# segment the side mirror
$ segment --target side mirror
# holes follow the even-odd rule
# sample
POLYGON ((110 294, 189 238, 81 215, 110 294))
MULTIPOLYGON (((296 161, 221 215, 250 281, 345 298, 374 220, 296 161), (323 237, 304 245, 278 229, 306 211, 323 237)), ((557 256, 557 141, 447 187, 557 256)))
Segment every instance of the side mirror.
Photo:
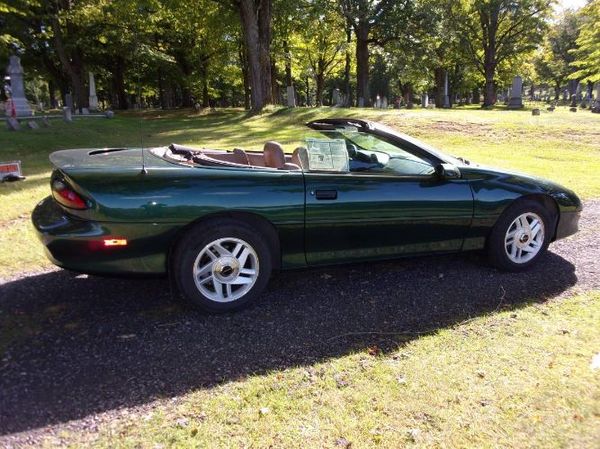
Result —
POLYGON ((452 164, 447 163, 443 163, 436 166, 435 169, 436 174, 441 178, 446 179, 458 179, 462 176, 458 167, 452 164))

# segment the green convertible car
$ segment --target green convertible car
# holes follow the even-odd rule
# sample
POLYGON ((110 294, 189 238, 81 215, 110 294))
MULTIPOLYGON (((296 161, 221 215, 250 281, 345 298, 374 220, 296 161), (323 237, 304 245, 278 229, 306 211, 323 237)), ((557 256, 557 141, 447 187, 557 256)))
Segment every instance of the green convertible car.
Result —
POLYGON ((308 122, 307 138, 290 154, 286 154, 279 143, 268 141, 262 151, 197 149, 175 145, 144 149, 105 148, 68 150, 52 153, 50 159, 55 168, 51 180, 52 195, 38 203, 31 218, 50 259, 59 266, 81 272, 107 274, 170 274, 184 297, 206 311, 217 312, 240 308, 259 297, 273 270, 389 258, 409 255, 486 250, 493 265, 514 272, 528 268, 538 260, 551 242, 577 232, 582 203, 572 191, 546 180, 484 167, 442 153, 417 140, 379 124, 359 119, 325 119, 308 122))

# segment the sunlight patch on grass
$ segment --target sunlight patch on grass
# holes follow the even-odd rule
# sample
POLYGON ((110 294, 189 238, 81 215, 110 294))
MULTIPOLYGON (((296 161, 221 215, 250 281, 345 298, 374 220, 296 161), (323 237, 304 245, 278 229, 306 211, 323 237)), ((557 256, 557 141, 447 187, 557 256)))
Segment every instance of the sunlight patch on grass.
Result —
POLYGON ((253 376, 212 388, 192 391, 174 400, 160 401, 153 407, 101 426, 98 435, 67 435, 74 448, 83 441, 102 448, 203 447, 335 447, 349 442, 354 447, 505 447, 534 448, 593 447, 600 437, 600 371, 591 369, 590 360, 600 349, 600 335, 596 329, 600 318, 600 292, 592 292, 574 297, 484 316, 414 340, 390 353, 379 355, 372 349, 315 364, 253 376))

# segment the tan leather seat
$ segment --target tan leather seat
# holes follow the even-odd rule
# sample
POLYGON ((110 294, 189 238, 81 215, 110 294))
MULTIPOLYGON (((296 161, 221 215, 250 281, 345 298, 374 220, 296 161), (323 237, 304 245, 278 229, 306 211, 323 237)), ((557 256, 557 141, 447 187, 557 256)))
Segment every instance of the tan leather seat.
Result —
POLYGON ((291 159, 291 163, 292 163, 298 166, 303 170, 308 170, 309 166, 308 159, 308 150, 304 147, 299 147, 294 150, 291 159))
POLYGON ((234 162, 238 164, 246 165, 250 165, 250 162, 247 154, 243 149, 239 148, 235 148, 233 151, 234 158, 234 162))
POLYGON ((280 169, 284 168, 286 163, 284 151, 279 143, 272 141, 270 141, 265 143, 263 151, 264 155, 265 166, 273 168, 280 169))

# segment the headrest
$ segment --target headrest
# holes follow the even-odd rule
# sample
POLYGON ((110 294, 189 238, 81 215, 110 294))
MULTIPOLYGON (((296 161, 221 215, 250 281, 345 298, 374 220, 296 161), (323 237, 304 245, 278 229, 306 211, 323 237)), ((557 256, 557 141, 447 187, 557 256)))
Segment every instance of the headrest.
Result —
POLYGON ((285 159, 285 155, 281 146, 278 142, 270 141, 265 143, 263 151, 264 155, 265 165, 268 167, 276 168, 278 169, 283 168, 286 162, 285 159))
POLYGON ((291 162, 297 165, 305 170, 309 170, 309 165, 308 150, 304 147, 297 147, 294 151, 292 155, 291 162))

